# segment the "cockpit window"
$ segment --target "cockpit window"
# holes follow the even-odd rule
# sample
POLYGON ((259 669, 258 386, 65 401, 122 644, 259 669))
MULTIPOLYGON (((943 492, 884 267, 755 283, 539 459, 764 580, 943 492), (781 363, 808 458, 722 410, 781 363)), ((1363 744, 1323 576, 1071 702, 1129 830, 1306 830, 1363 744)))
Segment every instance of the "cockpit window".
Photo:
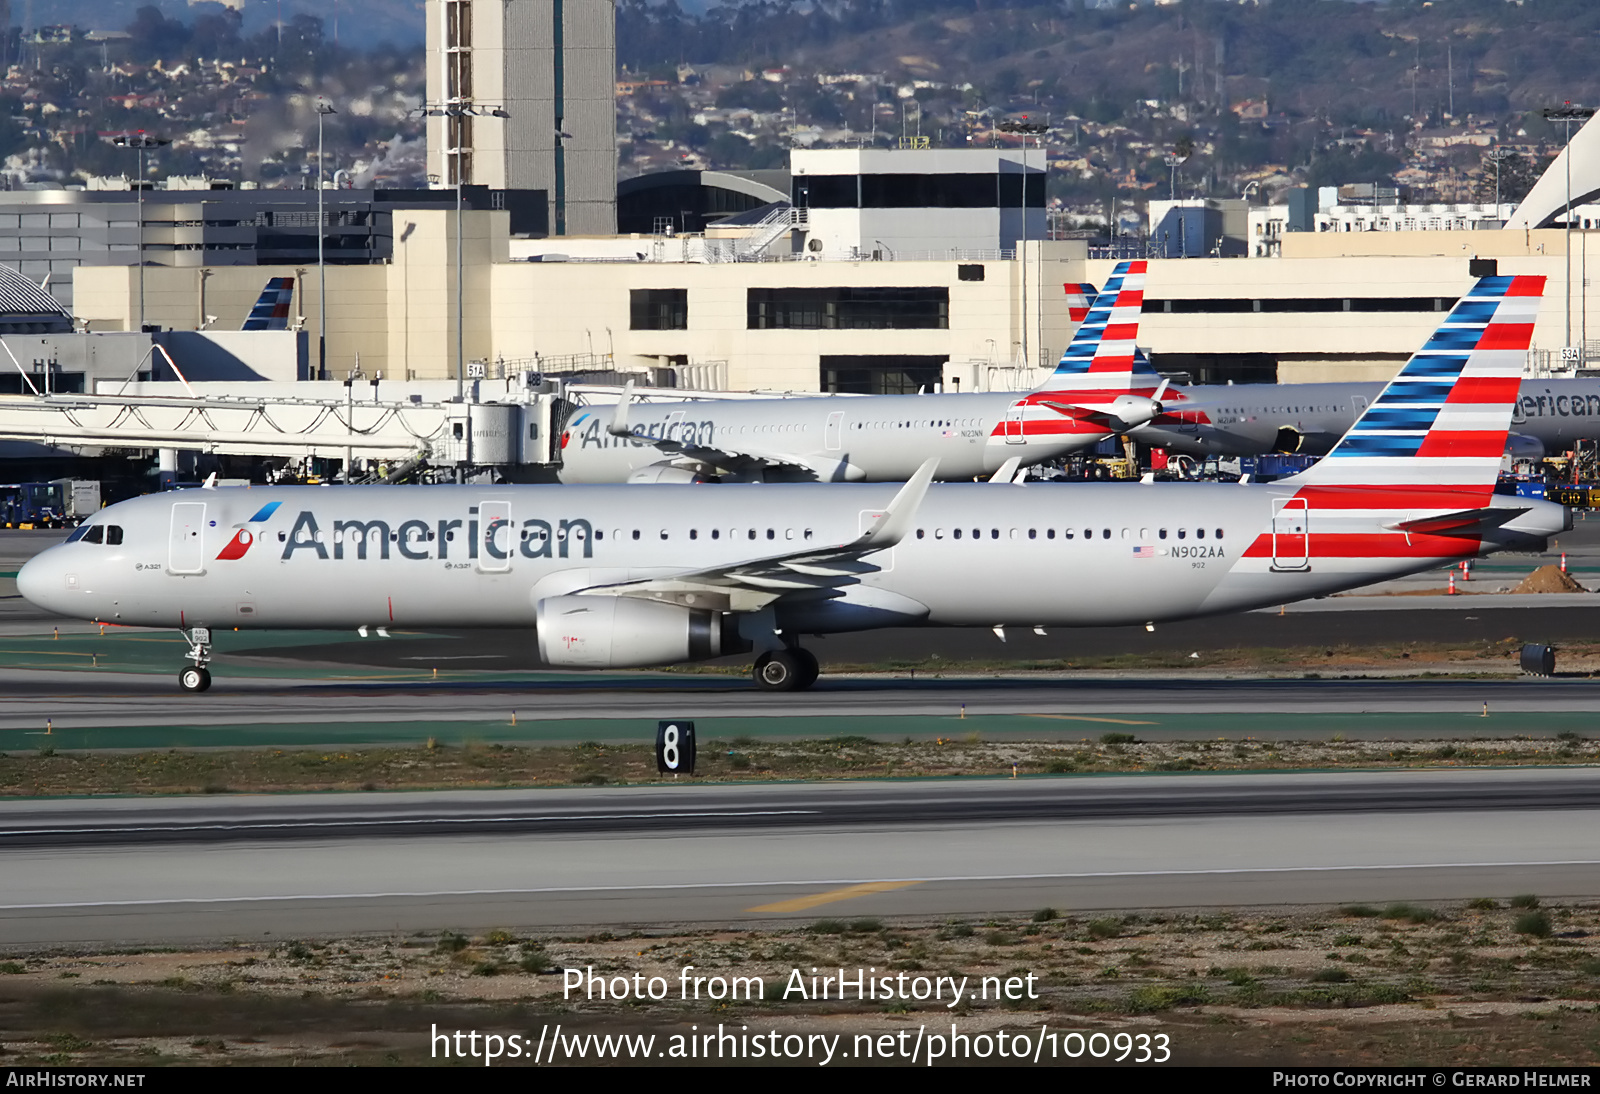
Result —
POLYGON ((81 525, 67 538, 66 543, 78 541, 95 544, 118 545, 123 544, 123 529, 116 525, 91 524, 81 525))

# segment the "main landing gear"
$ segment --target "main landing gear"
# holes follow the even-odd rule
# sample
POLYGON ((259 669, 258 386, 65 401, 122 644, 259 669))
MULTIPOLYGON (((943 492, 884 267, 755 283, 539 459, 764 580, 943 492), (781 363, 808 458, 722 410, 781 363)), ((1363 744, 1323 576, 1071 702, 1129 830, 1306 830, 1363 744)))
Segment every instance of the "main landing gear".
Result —
POLYGON ((180 631, 190 648, 189 657, 194 663, 181 671, 178 679, 181 690, 192 693, 199 693, 208 690, 212 683, 211 675, 206 667, 211 657, 210 633, 209 628, 197 627, 187 631, 180 631))
POLYGON ((818 679, 820 669, 816 657, 808 651, 798 647, 764 653, 754 663, 752 673, 755 683, 763 690, 779 692, 808 689, 818 679))

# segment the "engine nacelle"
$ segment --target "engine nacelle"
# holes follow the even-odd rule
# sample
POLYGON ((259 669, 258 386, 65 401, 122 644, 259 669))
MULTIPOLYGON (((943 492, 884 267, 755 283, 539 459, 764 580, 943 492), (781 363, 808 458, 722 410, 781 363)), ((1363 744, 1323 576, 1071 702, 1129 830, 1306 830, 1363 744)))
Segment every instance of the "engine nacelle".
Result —
POLYGON ((749 643, 738 637, 737 628, 724 613, 632 598, 601 595, 571 595, 545 598, 537 604, 536 620, 540 657, 546 664, 559 667, 612 668, 644 667, 695 661, 748 650, 749 643))
POLYGON ((1547 454, 1545 445, 1539 438, 1512 432, 1508 434, 1506 451, 1513 459, 1536 460, 1543 460, 1547 454))
POLYGON ((710 480, 696 470, 663 463, 657 463, 638 468, 630 472, 627 482, 631 484, 695 484, 704 483, 710 480))

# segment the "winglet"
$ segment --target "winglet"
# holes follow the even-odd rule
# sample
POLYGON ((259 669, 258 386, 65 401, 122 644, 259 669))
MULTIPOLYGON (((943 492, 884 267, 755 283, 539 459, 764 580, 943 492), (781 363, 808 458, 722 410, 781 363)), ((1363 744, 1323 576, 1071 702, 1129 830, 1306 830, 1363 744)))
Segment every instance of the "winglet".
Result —
POLYGON ((612 436, 627 437, 632 435, 632 431, 628 423, 628 413, 633 394, 633 380, 627 380, 606 431, 612 436))
POLYGON ((988 479, 989 483, 1007 485, 1011 484, 1020 466, 1021 458, 1016 455, 1005 460, 998 470, 988 479))
POLYGON ((885 549, 896 545, 909 531, 939 463, 938 458, 931 458, 923 463, 884 509, 882 515, 872 529, 861 537, 854 546, 865 549, 885 549))
POLYGON ((212 471, 207 477, 202 484, 202 489, 217 489, 218 472, 212 471))

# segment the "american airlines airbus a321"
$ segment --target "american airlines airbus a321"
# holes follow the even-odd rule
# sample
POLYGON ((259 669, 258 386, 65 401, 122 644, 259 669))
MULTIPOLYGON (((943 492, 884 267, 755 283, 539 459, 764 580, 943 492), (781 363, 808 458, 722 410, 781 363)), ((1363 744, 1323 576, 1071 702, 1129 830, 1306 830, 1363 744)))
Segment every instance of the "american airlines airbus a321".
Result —
POLYGON ((1057 368, 1041 387, 1029 393, 964 393, 739 401, 700 400, 639 406, 626 393, 616 408, 582 408, 567 422, 560 440, 563 484, 737 482, 905 482, 927 459, 938 459, 938 478, 965 481, 1003 471, 1007 480, 1020 468, 1064 456, 1151 420, 1161 410, 1160 395, 1167 385, 1148 366, 1135 370, 1135 348, 1147 263, 1121 262, 1102 291, 1095 296, 1057 368))
POLYGON ((62 615, 110 623, 181 629, 192 649, 179 683, 189 692, 207 689, 211 628, 532 627, 544 662, 559 667, 638 668, 754 651, 755 682, 771 691, 806 687, 817 677, 817 662, 800 644, 802 636, 897 626, 1137 625, 1240 611, 1331 593, 1502 549, 1537 549, 1571 522, 1560 505, 1492 493, 1544 279, 1520 276, 1482 278, 1326 459, 1300 475, 1267 484, 931 484, 931 460, 903 486, 787 484, 735 486, 369 486, 191 490, 119 502, 25 565, 16 580, 28 601, 62 615))

